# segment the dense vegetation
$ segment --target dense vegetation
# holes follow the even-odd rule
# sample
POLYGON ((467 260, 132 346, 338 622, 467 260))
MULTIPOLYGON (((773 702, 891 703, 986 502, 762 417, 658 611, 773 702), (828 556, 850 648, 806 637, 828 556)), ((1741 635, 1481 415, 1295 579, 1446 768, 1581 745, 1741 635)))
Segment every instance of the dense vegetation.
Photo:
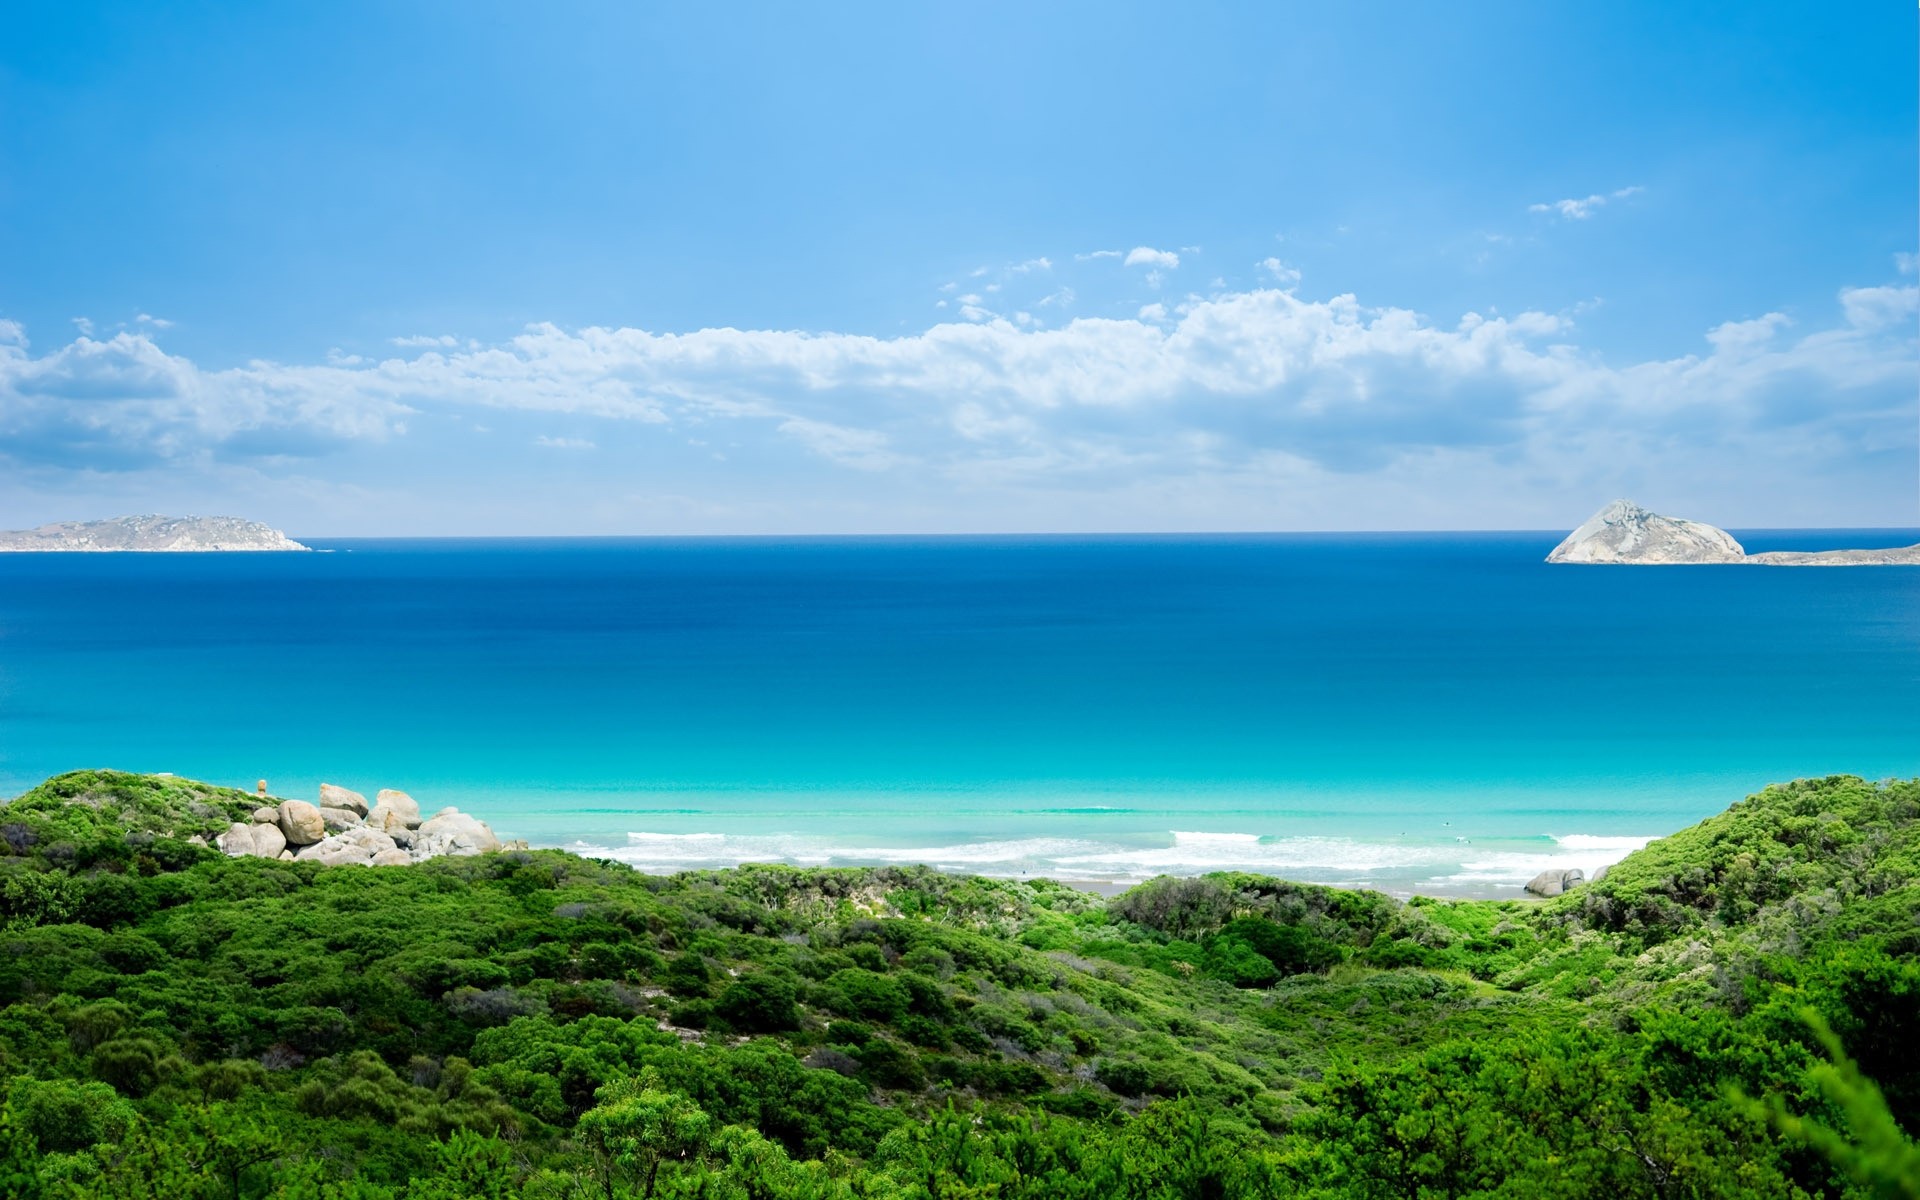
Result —
POLYGON ((196 842, 253 809, 251 796, 174 779, 89 771, 56 778, 0 809, 0 1194, 25 1197, 928 1197, 1920 1196, 1920 784, 1839 777, 1772 788, 1631 857, 1600 882, 1548 903, 1394 900, 1246 875, 1155 880, 1111 901, 1054 884, 958 878, 920 869, 806 870, 758 867, 657 877, 557 852, 508 853, 373 869, 223 857, 196 842))

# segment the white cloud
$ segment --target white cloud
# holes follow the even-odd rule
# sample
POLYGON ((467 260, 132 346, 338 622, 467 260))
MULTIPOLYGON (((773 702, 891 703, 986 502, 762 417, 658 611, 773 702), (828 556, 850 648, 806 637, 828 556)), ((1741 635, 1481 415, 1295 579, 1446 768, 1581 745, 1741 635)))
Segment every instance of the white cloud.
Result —
POLYGON ((96 329, 94 323, 89 317, 73 317, 70 321, 82 335, 92 335, 96 329))
POLYGON ((849 427, 811 418, 790 416, 776 426, 779 432, 795 439, 820 456, 850 467, 872 471, 884 470, 901 464, 904 460, 889 450, 887 437, 878 431, 849 427))
POLYGON ((409 421, 422 414, 492 411, 538 447, 586 449, 603 422, 659 426, 675 440, 698 431, 719 446, 760 439, 752 454, 778 456, 959 488, 1175 489, 1199 505, 1197 488, 1334 487, 1330 480, 1364 477, 1383 487, 1420 479, 1440 488, 1573 486, 1609 494, 1649 471, 1687 479, 1749 479, 1764 464, 1772 490, 1897 452, 1910 472, 1916 351, 1912 321, 1920 291, 1906 284, 1843 289, 1830 319, 1793 325, 1777 314, 1715 326, 1694 354, 1615 366, 1573 344, 1569 319, 1537 312, 1436 322, 1411 311, 1267 287, 1145 306, 1134 319, 1076 318, 1050 328, 996 317, 973 292, 956 299, 965 317, 904 337, 713 328, 686 333, 539 324, 498 345, 433 343, 388 359, 204 369, 139 333, 76 340, 34 355, 19 324, 0 320, 0 463, 90 471, 199 466, 219 460, 264 463, 408 436, 409 421), (540 414, 567 414, 569 437, 536 434, 540 414))
POLYGON ((1914 253, 1906 252, 1899 252, 1894 255, 1894 262, 1897 272, 1904 275, 1915 275, 1917 262, 1920 262, 1914 253))
POLYGON ((1037 257, 1016 264, 1009 268, 1010 272, 1014 274, 1023 274, 1035 271, 1050 271, 1054 265, 1047 257, 1037 257))
POLYGON ((1604 194, 1595 194, 1579 199, 1566 199, 1529 205, 1528 211, 1543 214, 1556 214, 1564 219, 1583 220, 1590 218, 1595 211, 1613 201, 1625 199, 1644 192, 1644 186, 1632 185, 1604 194))
POLYGON ((1083 254, 1075 254, 1076 261, 1085 261, 1108 258, 1119 258, 1123 256, 1123 252, 1118 250, 1105 249, 1083 254))
POLYGON ((1848 322, 1857 328, 1871 330, 1911 325, 1916 313, 1916 288, 1883 286, 1850 289, 1842 294, 1843 312, 1848 322))
POLYGON ((460 339, 449 335, 410 335, 388 339, 393 346, 405 348, 452 348, 460 345, 460 339))
POLYGON ((164 330, 171 327, 175 323, 170 320, 153 316, 144 312, 137 315, 136 324, 145 325, 164 330))
POLYGON ((1180 266, 1180 258, 1177 253, 1139 245, 1126 254, 1123 265, 1128 266, 1144 265, 1156 268, 1174 269, 1180 266))
POLYGON ((1255 265, 1269 274, 1282 286, 1289 286, 1299 282, 1301 278, 1300 271, 1289 266, 1276 257, 1267 257, 1255 265))

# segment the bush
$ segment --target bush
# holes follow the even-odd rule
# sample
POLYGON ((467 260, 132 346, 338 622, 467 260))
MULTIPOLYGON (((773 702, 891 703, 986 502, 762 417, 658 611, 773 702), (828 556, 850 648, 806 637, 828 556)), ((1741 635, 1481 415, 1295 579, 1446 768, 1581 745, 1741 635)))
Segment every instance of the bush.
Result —
POLYGON ((703 998, 709 995, 711 973, 703 957, 693 953, 680 953, 670 960, 663 975, 663 984, 676 996, 691 999, 703 998))
POLYGON ((897 979, 859 968, 849 968, 834 973, 826 982, 829 1002, 835 1011, 851 1016, 890 1022, 897 1020, 907 1010, 911 997, 906 987, 897 979))
POLYGON ((794 985, 787 980, 762 972, 743 976, 728 985, 714 1002, 713 1013, 741 1032, 764 1033, 795 1030, 801 1026, 794 985))

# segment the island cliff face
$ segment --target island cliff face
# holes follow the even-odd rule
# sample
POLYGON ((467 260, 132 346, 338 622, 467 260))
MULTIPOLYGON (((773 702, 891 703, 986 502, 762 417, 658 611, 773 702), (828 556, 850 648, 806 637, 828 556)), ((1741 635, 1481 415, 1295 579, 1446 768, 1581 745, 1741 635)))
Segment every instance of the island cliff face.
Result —
POLYGON ((1799 566, 1920 565, 1920 545, 1880 549, 1812 551, 1772 551, 1748 555, 1736 540, 1723 530, 1707 524, 1663 516, 1625 500, 1615 500, 1575 530, 1547 556, 1547 563, 1655 565, 1732 564, 1799 566))
POLYGON ((306 551, 310 548, 264 524, 233 517, 173 517, 141 515, 86 522, 57 523, 26 531, 0 532, 0 552, 110 552, 306 551))
POLYGON ((1560 543, 1545 559, 1550 563, 1670 565, 1675 564, 1736 563, 1746 560, 1744 548, 1726 532, 1711 525, 1659 515, 1626 500, 1616 500, 1603 508, 1560 543))

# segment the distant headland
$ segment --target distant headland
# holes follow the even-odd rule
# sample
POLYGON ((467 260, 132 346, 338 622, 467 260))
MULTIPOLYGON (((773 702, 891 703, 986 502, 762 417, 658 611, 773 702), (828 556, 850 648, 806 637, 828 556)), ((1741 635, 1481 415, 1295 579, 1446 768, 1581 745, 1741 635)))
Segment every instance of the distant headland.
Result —
POLYGON ((1729 533, 1712 525, 1656 514, 1628 500, 1613 501, 1576 529, 1547 556, 1547 563, 1653 565, 1741 564, 1779 566, 1920 565, 1920 545, 1884 549, 1809 551, 1774 551, 1750 554, 1729 533))
POLYGON ((94 521, 55 523, 24 531, 0 532, 0 552, 203 552, 226 551, 306 551, 311 549, 264 524, 233 517, 170 517, 154 515, 138 515, 94 521))

